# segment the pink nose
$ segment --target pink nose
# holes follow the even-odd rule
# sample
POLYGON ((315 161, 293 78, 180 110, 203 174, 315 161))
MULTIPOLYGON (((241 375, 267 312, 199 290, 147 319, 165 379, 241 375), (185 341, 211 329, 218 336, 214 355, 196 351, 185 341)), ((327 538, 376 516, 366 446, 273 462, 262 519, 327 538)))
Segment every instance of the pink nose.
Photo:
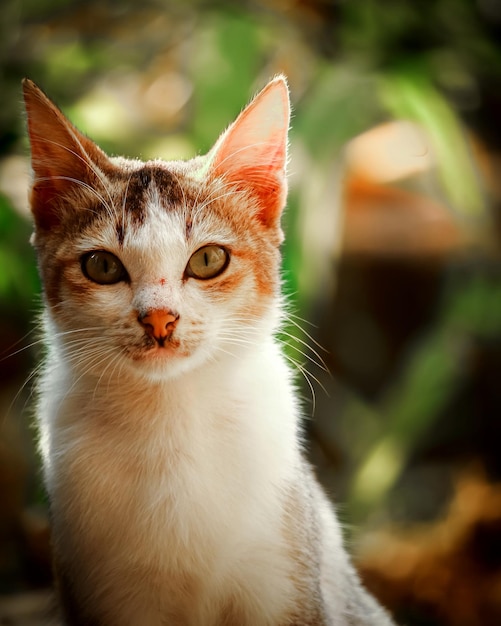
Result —
POLYGON ((169 310, 152 310, 145 315, 138 318, 139 322, 143 325, 147 332, 161 344, 172 334, 176 325, 179 315, 169 310))

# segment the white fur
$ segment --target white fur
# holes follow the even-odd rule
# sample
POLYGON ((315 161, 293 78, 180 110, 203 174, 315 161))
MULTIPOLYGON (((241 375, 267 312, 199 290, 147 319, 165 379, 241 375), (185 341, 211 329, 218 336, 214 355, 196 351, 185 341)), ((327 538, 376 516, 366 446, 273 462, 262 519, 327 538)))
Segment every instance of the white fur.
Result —
MULTIPOLYGON (((157 624, 169 605, 179 605, 185 624, 212 624, 219 605, 229 596, 241 597, 255 623, 270 623, 285 610, 293 594, 289 576, 291 567, 282 533, 283 489, 298 477, 298 412, 289 371, 271 334, 281 314, 273 303, 262 320, 238 321, 245 341, 243 345, 223 338, 225 321, 240 302, 204 302, 195 280, 183 285, 179 279, 190 252, 201 244, 196 238, 188 249, 176 214, 168 214, 153 203, 149 208, 151 219, 119 253, 132 278, 132 286, 121 284, 101 291, 85 311, 74 309, 68 301, 62 317, 68 326, 107 325, 112 311, 121 311, 125 321, 139 308, 172 307, 180 312, 179 336, 185 340, 191 355, 177 359, 181 362, 135 363, 118 354, 122 343, 130 338, 90 333, 89 344, 104 343, 107 350, 99 360, 73 359, 67 346, 76 338, 65 325, 61 329, 48 312, 45 331, 50 345, 38 414, 47 485, 53 509, 54 531, 61 550, 70 553, 91 582, 88 601, 101 604, 117 624, 157 624), (173 602, 170 580, 178 568, 198 585, 197 602, 181 597, 173 602), (132 566, 157 583, 138 590, 136 577, 128 574, 132 566), (191 329, 196 328, 196 340, 190 341, 191 329), (166 286, 159 286, 159 277, 166 278, 166 286), (105 593, 114 583, 117 589, 105 593), (257 614, 268 616, 259 622, 257 614)), ((93 245, 113 251, 114 235, 104 227, 93 245)), ((144 333, 138 323, 131 331, 133 340, 144 333)), ((217 240, 231 243, 230 234, 222 232, 217 240)))

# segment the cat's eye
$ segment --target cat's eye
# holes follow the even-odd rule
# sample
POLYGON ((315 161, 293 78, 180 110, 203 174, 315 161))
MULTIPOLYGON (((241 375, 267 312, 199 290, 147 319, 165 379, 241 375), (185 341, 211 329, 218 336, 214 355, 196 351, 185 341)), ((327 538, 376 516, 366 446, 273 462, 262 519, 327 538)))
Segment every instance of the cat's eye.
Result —
POLYGON ((109 252, 105 251, 93 251, 84 255, 81 260, 82 271, 87 278, 96 283, 104 285, 111 285, 127 279, 127 273, 122 263, 116 256, 109 252))
POLYGON ((215 245, 208 245, 199 249, 191 256, 186 269, 186 273, 188 276, 203 280, 215 277, 223 272, 227 267, 229 260, 229 254, 225 248, 215 245))

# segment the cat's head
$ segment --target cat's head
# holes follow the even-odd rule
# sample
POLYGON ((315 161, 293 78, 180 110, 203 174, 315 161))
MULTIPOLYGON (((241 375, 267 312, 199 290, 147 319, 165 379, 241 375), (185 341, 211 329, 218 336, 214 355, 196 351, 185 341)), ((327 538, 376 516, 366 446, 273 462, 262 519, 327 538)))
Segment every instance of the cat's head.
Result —
POLYGON ((272 332, 278 317, 280 246, 282 238, 280 219, 286 196, 287 135, 289 120, 289 98, 285 80, 280 76, 267 85, 219 139, 208 155, 188 161, 139 161, 109 158, 89 139, 80 133, 31 81, 23 82, 34 176, 31 192, 31 207, 35 222, 34 243, 37 250, 52 340, 61 346, 74 368, 96 374, 131 369, 151 377, 168 377, 254 343, 263 332, 272 332))

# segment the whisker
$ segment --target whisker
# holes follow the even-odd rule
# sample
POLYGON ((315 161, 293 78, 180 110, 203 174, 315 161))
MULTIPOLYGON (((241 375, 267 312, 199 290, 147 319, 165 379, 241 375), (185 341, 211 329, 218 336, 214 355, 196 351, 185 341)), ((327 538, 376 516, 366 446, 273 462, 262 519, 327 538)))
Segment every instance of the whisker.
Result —
POLYGON ((327 390, 321 381, 310 371, 302 364, 290 356, 286 354, 285 357, 301 374, 306 382, 310 390, 312 398, 312 415, 315 411, 316 407, 316 395, 312 380, 318 385, 327 396, 330 396, 327 390))
POLYGON ((207 198, 202 204, 197 207, 197 209, 201 211, 211 204, 217 201, 230 196, 236 195, 239 193, 235 190, 229 190, 216 196, 207 198))
POLYGON ((283 342, 287 345, 301 354, 311 362, 327 373, 329 373, 329 370, 323 358, 319 355, 317 351, 312 348, 308 343, 296 336, 284 330, 280 333, 308 348, 318 360, 317 361, 312 357, 298 347, 289 342, 283 342))
POLYGON ((290 323, 303 333, 305 336, 321 350, 325 352, 328 352, 326 348, 325 348, 317 341, 306 331, 304 329, 301 325, 292 318, 293 317, 302 321, 306 321, 296 316, 293 316, 289 313, 290 314, 286 314, 286 321, 290 323))
POLYGON ((104 346, 100 350, 96 350, 93 354, 89 354, 86 363, 83 359, 79 359, 79 363, 83 362, 86 367, 82 372, 73 382, 69 387, 66 392, 64 398, 65 400, 77 386, 78 384, 91 370, 93 368, 100 365, 105 362, 108 356, 112 351, 108 346, 104 346))
MULTIPOLYGON (((0 358, 0 363, 6 360, 30 349, 38 345, 43 345, 46 341, 43 339, 39 339, 28 344, 18 349, 13 352, 11 352, 0 358)), ((28 337, 28 336, 37 330, 35 329, 26 334, 24 338, 28 337)), ((23 339, 21 339, 12 345, 17 345, 23 339)))
MULTIPOLYGON (((10 415, 14 407, 29 384, 37 377, 44 366, 44 362, 41 362, 31 371, 25 379, 13 398, 8 407, 6 411, 2 420, 3 422, 10 415)), ((25 402, 21 410, 22 413, 26 409, 26 405, 30 402, 32 397, 34 393, 34 386, 32 386, 27 397, 25 402)))
POLYGON ((114 357, 106 366, 100 376, 95 385, 93 396, 94 400, 96 395, 97 390, 101 383, 103 378, 113 364, 115 364, 112 371, 108 378, 107 395, 110 391, 110 384, 114 378, 114 374, 116 370, 117 364, 121 363, 123 355, 119 351, 114 357))
POLYGON ((37 344, 40 340, 36 341, 13 352, 9 351, 13 349, 18 345, 26 340, 27 338, 38 330, 36 326, 28 331, 25 335, 16 341, 10 346, 3 351, 9 353, 0 358, 0 362, 4 361, 4 360, 9 358, 37 344))

